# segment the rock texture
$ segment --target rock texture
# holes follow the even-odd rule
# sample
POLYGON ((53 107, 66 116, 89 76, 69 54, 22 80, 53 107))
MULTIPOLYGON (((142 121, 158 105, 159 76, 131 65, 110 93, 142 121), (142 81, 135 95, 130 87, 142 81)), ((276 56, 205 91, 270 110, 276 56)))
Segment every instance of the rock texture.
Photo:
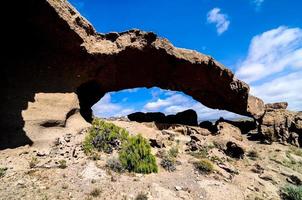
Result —
POLYGON ((99 100, 106 92, 138 87, 151 87, 155 86, 166 89, 181 91, 207 106, 211 108, 222 109, 259 119, 264 112, 264 103, 259 99, 249 95, 249 85, 235 78, 233 73, 211 57, 191 50, 176 48, 166 39, 158 37, 155 33, 132 30, 120 33, 101 34, 96 32, 92 25, 77 12, 67 1, 59 0, 29 0, 17 2, 5 1, 3 7, 9 10, 14 10, 14 17, 4 17, 3 27, 5 27, 4 40, 2 47, 5 51, 2 62, 3 66, 0 70, 2 76, 1 81, 1 99, 0 103, 1 119, 0 127, 2 131, 0 135, 0 148, 13 147, 32 143, 32 138, 29 137, 30 133, 22 130, 27 122, 21 115, 22 110, 27 110, 29 102, 36 103, 34 98, 36 93, 77 93, 79 102, 81 115, 87 120, 91 120, 91 106, 99 100))
POLYGON ((284 109, 287 107, 287 103, 276 103, 274 104, 268 104, 264 107, 266 107, 266 111, 263 117, 259 123, 259 131, 264 137, 266 141, 270 143, 273 142, 278 141, 285 144, 290 144, 300 147, 302 144, 302 116, 301 112, 295 112, 284 109))

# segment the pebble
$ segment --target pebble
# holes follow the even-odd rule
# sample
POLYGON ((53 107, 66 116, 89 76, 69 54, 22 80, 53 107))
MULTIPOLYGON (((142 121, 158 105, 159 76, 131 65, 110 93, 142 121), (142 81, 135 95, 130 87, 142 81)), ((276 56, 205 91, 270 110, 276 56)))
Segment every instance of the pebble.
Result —
POLYGON ((175 190, 178 191, 182 190, 182 187, 180 186, 175 186, 175 190))

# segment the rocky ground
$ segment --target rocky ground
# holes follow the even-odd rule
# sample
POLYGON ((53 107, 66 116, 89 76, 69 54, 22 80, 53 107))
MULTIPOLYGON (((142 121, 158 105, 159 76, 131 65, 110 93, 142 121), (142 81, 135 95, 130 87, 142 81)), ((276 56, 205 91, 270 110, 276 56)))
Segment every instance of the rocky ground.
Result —
POLYGON ((137 195, 146 196, 150 199, 205 199, 209 200, 228 199, 251 199, 280 199, 280 188, 288 184, 301 184, 302 176, 302 150, 295 147, 275 143, 268 145, 251 140, 251 135, 242 135, 239 129, 225 122, 219 124, 218 134, 214 135, 207 130, 197 127, 178 125, 169 126, 164 124, 130 122, 116 119, 111 122, 128 130, 130 134, 140 133, 146 138, 150 140, 153 147, 152 151, 156 156, 159 167, 161 162, 160 152, 176 146, 179 150, 177 161, 176 170, 171 173, 160 167, 159 173, 146 175, 131 173, 115 173, 106 166, 107 160, 117 155, 101 153, 99 158, 95 160, 86 156, 83 151, 81 144, 88 131, 84 130, 77 134, 67 133, 58 138, 51 138, 53 144, 49 147, 27 146, 0 151, 0 165, 1 169, 0 188, 0 199, 139 199, 137 195), (197 170, 192 163, 202 157, 211 160, 214 166, 214 173, 204 174, 197 170), (234 148, 229 147, 230 142, 234 148))

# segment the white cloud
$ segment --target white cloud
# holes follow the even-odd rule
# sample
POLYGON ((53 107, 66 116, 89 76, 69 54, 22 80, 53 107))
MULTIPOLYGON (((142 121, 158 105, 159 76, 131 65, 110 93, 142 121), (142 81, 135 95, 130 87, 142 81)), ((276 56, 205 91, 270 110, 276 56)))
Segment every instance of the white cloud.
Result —
POLYGON ((251 87, 251 93, 261 98, 266 102, 269 103, 276 102, 285 101, 289 103, 289 109, 296 110, 302 110, 302 71, 298 71, 300 72, 295 72, 279 77, 260 85, 251 87))
POLYGON ((282 71, 286 69, 295 69, 302 68, 302 30, 299 28, 289 28, 282 26, 281 27, 274 29, 268 31, 254 37, 251 42, 249 49, 248 55, 244 61, 240 63, 240 66, 236 73, 239 78, 249 83, 257 81, 282 71))
POLYGON ((230 24, 230 22, 227 15, 220 12, 222 10, 219 8, 215 8, 211 10, 210 10, 207 15, 207 21, 208 23, 212 23, 216 24, 216 27, 218 35, 220 35, 225 32, 228 28, 230 24))
POLYGON ((239 78, 251 84, 251 93, 256 96, 261 98, 267 103, 285 101, 289 103, 289 109, 296 110, 302 110, 302 33, 302 29, 298 28, 288 28, 282 25, 281 27, 267 31, 254 37, 251 41, 248 54, 245 60, 241 63, 236 73, 239 78))
POLYGON ((180 93, 176 93, 164 99, 159 99, 155 101, 148 102, 144 107, 143 111, 145 112, 156 111, 160 111, 165 113, 166 114, 174 114, 188 109, 192 109, 196 111, 198 116, 199 120, 218 119, 220 117, 229 118, 243 117, 227 111, 217 110, 211 109, 204 106, 200 103, 194 100, 190 97, 180 93))
POLYGON ((265 0, 253 0, 253 3, 258 7, 260 7, 264 1, 265 0))
POLYGON ((166 107, 183 103, 189 101, 187 100, 190 100, 183 95, 179 94, 174 94, 165 99, 161 99, 159 98, 155 101, 148 102, 143 108, 144 110, 149 111, 159 111, 157 110, 164 108, 162 107, 166 107))
POLYGON ((135 112, 136 111, 132 108, 127 108, 119 104, 111 102, 111 97, 110 93, 107 93, 103 98, 94 105, 92 106, 93 114, 98 117, 103 117, 105 118, 114 116, 115 117, 121 116, 125 116, 131 113, 135 112))

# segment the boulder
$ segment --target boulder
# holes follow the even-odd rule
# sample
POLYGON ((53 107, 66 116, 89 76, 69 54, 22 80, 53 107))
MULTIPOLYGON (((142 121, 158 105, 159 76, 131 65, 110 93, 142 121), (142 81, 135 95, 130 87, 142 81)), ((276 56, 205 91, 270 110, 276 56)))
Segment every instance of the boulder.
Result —
POLYGON ((190 109, 188 110, 184 110, 186 111, 179 112, 174 115, 170 115, 166 116, 166 123, 173 124, 180 124, 192 126, 196 126, 198 125, 197 118, 197 114, 194 110, 190 109))
POLYGON ((217 132, 217 128, 216 127, 212 122, 208 121, 204 121, 200 123, 199 126, 200 127, 208 130, 212 133, 216 133, 217 132))
POLYGON ((224 122, 218 122, 217 127, 218 131, 215 139, 214 142, 217 147, 222 150, 228 155, 231 157, 241 159, 239 158, 243 158, 248 148, 246 144, 243 143, 243 138, 240 129, 228 123, 224 122))

